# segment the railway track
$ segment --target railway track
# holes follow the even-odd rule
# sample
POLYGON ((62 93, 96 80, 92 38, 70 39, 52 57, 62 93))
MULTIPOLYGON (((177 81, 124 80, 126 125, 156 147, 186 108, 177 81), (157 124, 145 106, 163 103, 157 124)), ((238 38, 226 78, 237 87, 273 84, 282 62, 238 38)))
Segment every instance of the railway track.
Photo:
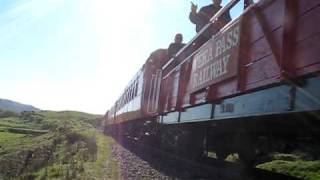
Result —
POLYGON ((220 161, 213 158, 203 157, 196 160, 192 160, 181 157, 169 152, 167 152, 132 139, 121 138, 117 140, 123 147, 127 149, 131 152, 148 162, 154 167, 159 169, 162 172, 173 179, 206 179, 229 180, 299 180, 299 178, 260 169, 256 168, 246 168, 237 163, 233 163, 224 161, 220 161), (158 165, 152 165, 155 161, 158 165))

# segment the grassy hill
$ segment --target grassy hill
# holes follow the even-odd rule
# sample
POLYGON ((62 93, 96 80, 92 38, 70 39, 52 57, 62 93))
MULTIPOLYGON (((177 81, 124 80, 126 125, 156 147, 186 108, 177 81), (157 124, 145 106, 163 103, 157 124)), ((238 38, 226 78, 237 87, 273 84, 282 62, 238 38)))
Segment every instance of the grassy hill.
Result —
MULTIPOLYGON (((105 136, 95 128, 101 121, 102 116, 70 111, 57 112, 51 111, 43 111, 39 112, 24 112, 17 116, 4 117, 0 118, 0 179, 9 179, 18 177, 22 179, 50 179, 54 178, 61 179, 103 179, 106 173, 104 171, 107 159, 110 158, 111 151, 110 146, 113 142, 113 140, 105 136)), ((117 178, 118 174, 116 161, 110 160, 108 169, 111 169, 113 178, 117 178)))
POLYGON ((2 109, 4 111, 10 111, 20 113, 18 112, 27 111, 39 111, 41 110, 35 107, 30 105, 24 104, 17 102, 5 99, 0 99, 0 109, 2 109))

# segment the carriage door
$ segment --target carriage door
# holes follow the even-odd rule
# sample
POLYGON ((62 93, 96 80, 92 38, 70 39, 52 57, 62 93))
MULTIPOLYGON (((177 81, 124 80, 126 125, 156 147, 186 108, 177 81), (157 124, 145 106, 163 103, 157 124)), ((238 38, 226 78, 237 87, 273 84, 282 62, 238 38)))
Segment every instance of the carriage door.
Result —
POLYGON ((158 105, 160 89, 162 72, 161 69, 157 69, 155 73, 152 74, 149 89, 148 101, 147 110, 148 113, 156 113, 158 110, 158 105))

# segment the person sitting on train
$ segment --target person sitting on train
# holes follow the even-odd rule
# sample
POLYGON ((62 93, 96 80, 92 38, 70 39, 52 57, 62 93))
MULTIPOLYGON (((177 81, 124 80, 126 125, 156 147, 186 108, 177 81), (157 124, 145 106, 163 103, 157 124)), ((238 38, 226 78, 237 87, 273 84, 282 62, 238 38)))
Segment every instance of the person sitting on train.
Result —
MULTIPOLYGON (((221 3, 222 0, 212 0, 213 3, 207 6, 202 7, 198 13, 197 10, 197 5, 196 5, 191 2, 191 11, 189 15, 189 18, 192 23, 196 25, 196 32, 198 33, 205 25, 209 23, 210 19, 222 8, 221 3)), ((231 19, 229 12, 230 11, 227 11, 219 17, 218 22, 217 22, 220 28, 227 24, 231 19)))
POLYGON ((168 58, 168 50, 166 49, 159 48, 161 49, 158 49, 152 52, 148 58, 148 62, 158 64, 160 64, 161 68, 169 59, 168 58))
POLYGON ((174 42, 169 45, 168 50, 168 58, 171 59, 185 44, 183 42, 182 44, 183 38, 183 37, 181 33, 179 33, 175 35, 174 42))

